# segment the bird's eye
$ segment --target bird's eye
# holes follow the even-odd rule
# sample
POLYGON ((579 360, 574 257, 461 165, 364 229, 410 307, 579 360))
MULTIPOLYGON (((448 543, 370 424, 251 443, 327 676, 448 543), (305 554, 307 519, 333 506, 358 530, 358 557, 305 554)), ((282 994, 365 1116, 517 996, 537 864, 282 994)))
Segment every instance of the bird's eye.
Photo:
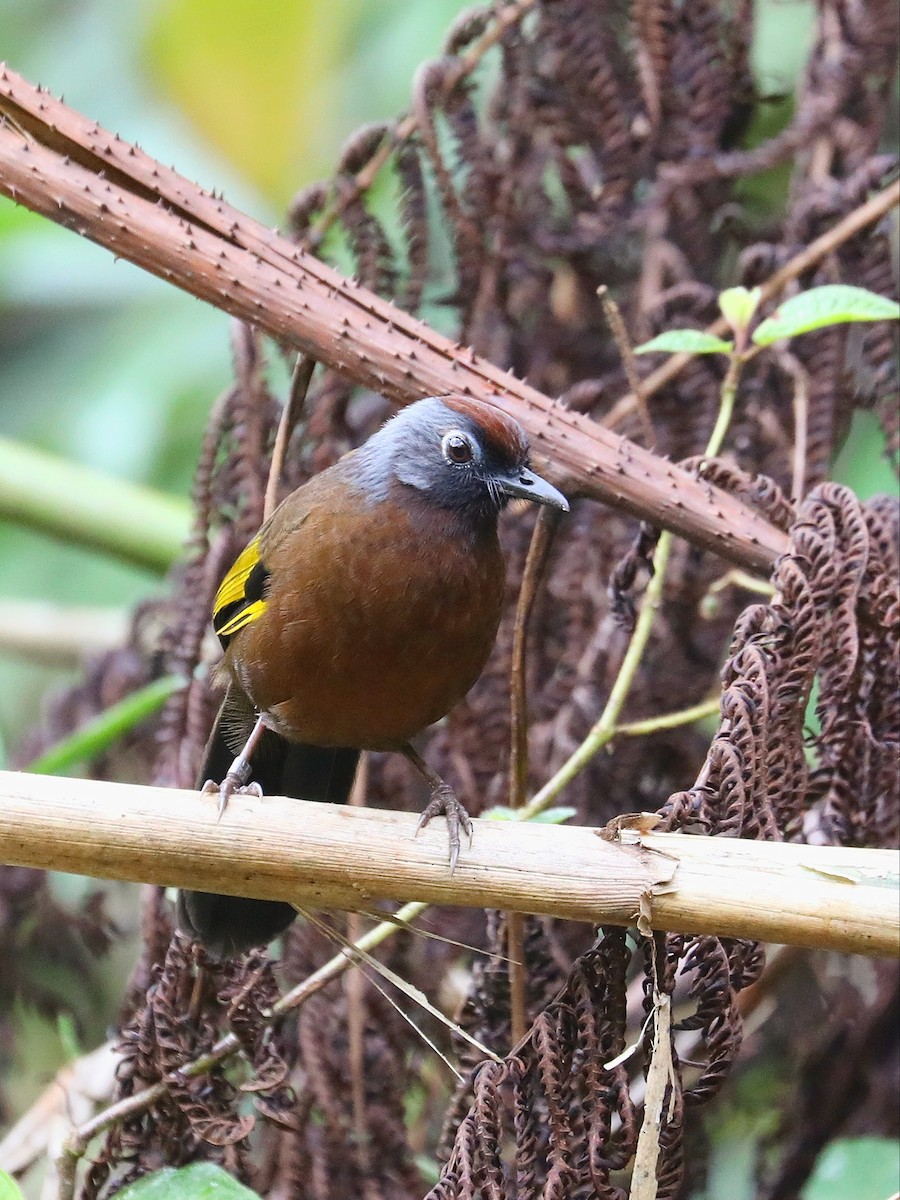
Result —
POLYGON ((441 443, 442 452, 446 461, 452 465, 465 465, 473 460, 473 447, 470 438, 461 432, 453 431, 444 436, 441 443))

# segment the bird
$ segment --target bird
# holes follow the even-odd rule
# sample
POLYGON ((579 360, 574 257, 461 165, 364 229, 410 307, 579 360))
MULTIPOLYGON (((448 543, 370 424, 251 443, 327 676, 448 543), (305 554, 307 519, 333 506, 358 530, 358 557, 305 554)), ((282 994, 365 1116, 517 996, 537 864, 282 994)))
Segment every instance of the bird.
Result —
MULTIPOLYGON (((460 829, 471 838, 472 826, 463 803, 412 747, 412 738, 442 718, 466 695, 481 673, 498 635, 505 585, 505 562, 498 536, 498 515, 513 498, 568 511, 565 495, 531 469, 527 434, 519 423, 496 406, 458 393, 421 399, 399 410, 371 438, 287 496, 241 553, 218 588, 213 604, 213 626, 224 649, 216 680, 227 689, 200 769, 205 791, 218 791, 220 812, 233 794, 245 790, 332 802, 347 802, 361 750, 402 752, 428 783, 431 794, 418 828, 441 813, 447 818, 451 872, 460 853, 460 829)), ((232 957, 275 939, 297 915, 291 904, 183 890, 177 900, 178 926, 216 958, 232 957)))

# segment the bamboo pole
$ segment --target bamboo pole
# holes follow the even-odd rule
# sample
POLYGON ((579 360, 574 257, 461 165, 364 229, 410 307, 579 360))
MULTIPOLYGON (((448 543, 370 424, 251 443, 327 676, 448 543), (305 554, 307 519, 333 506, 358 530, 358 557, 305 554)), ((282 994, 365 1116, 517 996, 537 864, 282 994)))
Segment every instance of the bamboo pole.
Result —
POLYGON ((627 831, 637 845, 605 840, 588 828, 480 820, 453 876, 448 872, 445 824, 437 819, 416 838, 414 814, 311 803, 278 797, 234 796, 220 822, 215 820, 215 800, 190 791, 0 772, 0 862, 94 876, 289 900, 305 907, 367 909, 384 899, 500 908, 607 924, 632 924, 641 912, 654 929, 736 936, 877 955, 900 956, 899 857, 893 850, 864 850, 627 831))

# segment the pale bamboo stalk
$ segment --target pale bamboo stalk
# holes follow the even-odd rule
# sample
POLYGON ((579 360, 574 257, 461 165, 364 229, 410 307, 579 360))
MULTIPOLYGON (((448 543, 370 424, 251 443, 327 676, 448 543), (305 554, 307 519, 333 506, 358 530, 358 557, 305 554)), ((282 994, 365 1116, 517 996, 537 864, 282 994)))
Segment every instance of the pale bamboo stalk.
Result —
POLYGON ((16 656, 45 665, 72 668, 81 664, 87 656, 120 647, 128 632, 128 614, 124 608, 69 606, 43 601, 0 599, 0 656, 16 656))
POLYGON ((415 837, 416 814, 319 804, 277 797, 234 797, 217 823, 214 802, 196 792, 0 772, 0 862, 102 877, 292 901, 302 906, 368 910, 380 899, 499 908, 609 924, 632 924, 642 908, 655 929, 745 937, 870 954, 900 956, 900 914, 897 898, 899 858, 893 850, 849 849, 670 834, 643 834, 635 846, 606 841, 589 828, 477 820, 474 839, 451 876, 446 863, 446 828, 437 820, 415 837))

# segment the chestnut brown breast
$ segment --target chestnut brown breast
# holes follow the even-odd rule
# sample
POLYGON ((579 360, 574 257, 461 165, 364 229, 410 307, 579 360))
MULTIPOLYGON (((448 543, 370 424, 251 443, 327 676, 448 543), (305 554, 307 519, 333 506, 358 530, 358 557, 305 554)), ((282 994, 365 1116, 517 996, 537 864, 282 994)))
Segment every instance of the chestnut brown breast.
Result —
POLYGON ((481 672, 495 640, 503 600, 504 564, 493 522, 476 533, 462 527, 457 514, 425 504, 410 490, 395 482, 385 498, 372 502, 352 485, 352 462, 347 460, 347 471, 329 471, 304 487, 304 508, 279 509, 260 535, 259 558, 268 574, 262 613, 232 636, 223 659, 224 670, 241 686, 277 732, 295 742, 366 749, 396 750, 423 728, 444 716, 467 692, 481 672))

